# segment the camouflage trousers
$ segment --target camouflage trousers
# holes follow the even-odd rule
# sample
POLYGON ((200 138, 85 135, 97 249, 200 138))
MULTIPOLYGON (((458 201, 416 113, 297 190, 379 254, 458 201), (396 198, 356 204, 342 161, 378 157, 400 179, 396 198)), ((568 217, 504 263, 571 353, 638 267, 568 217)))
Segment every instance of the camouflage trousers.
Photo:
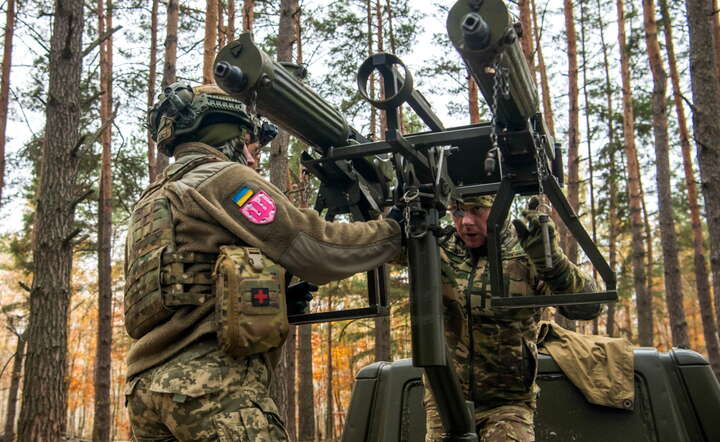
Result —
POLYGON ((133 439, 137 442, 164 441, 288 441, 288 436, 278 415, 277 407, 268 394, 269 371, 263 358, 257 355, 236 360, 218 349, 215 342, 195 344, 170 361, 140 374, 129 380, 126 386, 126 400, 133 439))
MULTIPOLYGON (((505 442, 509 441, 526 442, 534 442, 535 438, 533 421, 534 415, 534 408, 523 401, 513 405, 504 405, 488 410, 475 412, 475 421, 479 442, 505 442)), ((426 442, 439 441, 442 433, 442 423, 433 402, 426 405, 427 425, 426 442)))

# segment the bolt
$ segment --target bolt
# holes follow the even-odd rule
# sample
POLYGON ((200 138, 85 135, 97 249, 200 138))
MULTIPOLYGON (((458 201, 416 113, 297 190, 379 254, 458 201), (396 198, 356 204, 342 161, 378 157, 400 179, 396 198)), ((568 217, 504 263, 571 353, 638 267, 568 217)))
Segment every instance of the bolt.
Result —
POLYGON ((262 74, 264 75, 260 78, 259 85, 264 88, 265 87, 269 87, 272 83, 272 79, 265 74, 262 74))
POLYGON ((233 56, 237 58, 242 52, 243 48, 243 44, 238 42, 239 43, 233 44, 230 48, 230 50, 233 56))
POLYGON ((506 33, 503 39, 503 43, 507 45, 511 45, 515 42, 517 38, 517 34, 515 32, 511 27, 506 33))

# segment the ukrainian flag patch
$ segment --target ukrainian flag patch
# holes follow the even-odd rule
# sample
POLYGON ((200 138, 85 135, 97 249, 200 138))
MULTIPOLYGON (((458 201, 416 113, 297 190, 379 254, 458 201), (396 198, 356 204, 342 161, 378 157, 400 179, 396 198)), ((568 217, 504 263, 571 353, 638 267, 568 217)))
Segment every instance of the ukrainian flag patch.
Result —
POLYGON ((242 207, 249 198, 254 194, 253 190, 247 187, 242 187, 232 196, 232 200, 238 207, 242 207))

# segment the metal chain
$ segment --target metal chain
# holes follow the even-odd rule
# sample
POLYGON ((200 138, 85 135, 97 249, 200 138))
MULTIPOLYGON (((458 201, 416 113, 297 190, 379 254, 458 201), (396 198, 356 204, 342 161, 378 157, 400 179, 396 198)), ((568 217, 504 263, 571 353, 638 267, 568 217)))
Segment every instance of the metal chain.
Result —
POLYGON ((536 131, 534 134, 535 150, 536 163, 537 163, 536 170, 537 168, 538 186, 539 194, 543 196, 544 192, 543 182, 549 174, 547 167, 547 160, 546 153, 539 134, 536 131))
POLYGON ((490 129, 491 130, 490 135, 491 148, 497 152, 498 148, 498 141, 496 126, 496 118, 498 103, 498 96, 500 89, 500 80, 498 79, 500 66, 497 62, 492 65, 493 73, 493 89, 492 102, 490 107, 491 112, 490 129))

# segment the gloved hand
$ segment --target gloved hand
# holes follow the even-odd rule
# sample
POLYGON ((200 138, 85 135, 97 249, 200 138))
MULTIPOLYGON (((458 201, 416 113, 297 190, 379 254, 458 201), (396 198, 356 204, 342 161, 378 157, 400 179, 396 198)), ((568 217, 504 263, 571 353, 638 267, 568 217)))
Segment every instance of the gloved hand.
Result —
POLYGON ((523 211, 523 217, 526 222, 516 219, 512 221, 515 228, 521 245, 527 255, 541 274, 552 271, 558 265, 563 261, 564 255, 559 245, 556 233, 555 225, 548 215, 539 211, 540 202, 537 197, 532 197, 529 202, 527 210, 523 211))
POLYGON ((289 316, 307 313, 309 303, 313 298, 311 292, 315 292, 318 290, 318 286, 305 281, 302 281, 288 286, 286 290, 286 297, 287 313, 289 316))

